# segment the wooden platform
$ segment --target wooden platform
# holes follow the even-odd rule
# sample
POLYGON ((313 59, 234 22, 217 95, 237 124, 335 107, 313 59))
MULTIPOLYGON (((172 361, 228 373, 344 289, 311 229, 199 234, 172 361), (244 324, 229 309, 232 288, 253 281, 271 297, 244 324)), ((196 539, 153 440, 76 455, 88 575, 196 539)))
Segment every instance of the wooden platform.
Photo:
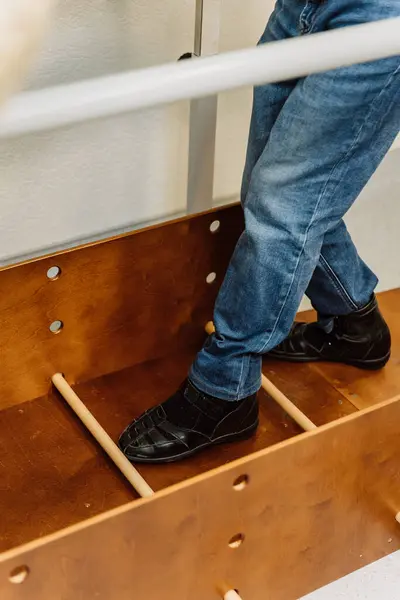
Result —
MULTIPOLYGON (((133 497, 132 491, 57 394, 51 393, 38 399, 11 407, 1 412, 0 431, 0 510, 7 506, 7 518, 0 521, 0 552, 45 535, 130 501, 133 497)), ((390 398, 400 393, 400 289, 380 295, 380 304, 392 330, 393 352, 391 361, 383 371, 375 373, 361 371, 354 368, 328 364, 292 365, 265 361, 264 373, 319 426, 390 398)), ((115 439, 126 424, 145 409, 165 399, 183 381, 194 352, 186 351, 148 362, 77 385, 78 393, 106 429, 115 439)), ((297 426, 261 391, 261 420, 258 433, 252 440, 209 450, 190 460, 167 466, 140 467, 141 472, 155 489, 159 490, 301 433, 297 426)))
POLYGON ((243 214, 237 205, 161 225, 0 270, 0 288, 8 291, 0 296, 0 592, 1 600, 125 600, 154 598, 204 600, 221 600, 227 585, 254 600, 292 600, 400 548, 400 529, 395 517, 400 510, 400 365, 399 292, 384 294, 380 301, 393 333, 393 358, 383 372, 369 373, 336 365, 293 365, 265 362, 264 371, 319 427, 303 434, 270 398, 260 392, 261 416, 259 430, 252 440, 210 450, 184 462, 166 466, 138 467, 157 493, 152 497, 139 500, 50 384, 53 373, 62 372, 113 438, 138 414, 168 397, 186 376, 187 369, 204 340, 204 325, 212 316, 212 307, 234 246, 243 228, 243 214), (63 326, 54 334, 55 321, 63 326))

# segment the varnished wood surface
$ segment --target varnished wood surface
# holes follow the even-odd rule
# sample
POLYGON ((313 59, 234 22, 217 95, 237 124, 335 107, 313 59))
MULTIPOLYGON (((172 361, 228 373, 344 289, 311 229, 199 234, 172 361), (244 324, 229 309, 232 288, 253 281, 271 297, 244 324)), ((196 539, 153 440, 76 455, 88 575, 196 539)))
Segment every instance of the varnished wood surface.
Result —
MULTIPOLYGON (((134 497, 116 470, 65 404, 61 397, 55 394, 2 411, 0 425, 0 508, 6 512, 8 518, 0 523, 0 551, 46 534, 124 503, 134 497), (26 523, 25 514, 30 514, 31 518, 26 523)), ((75 390, 107 431, 115 440, 127 423, 151 406, 163 400, 176 389, 184 378, 193 356, 189 354, 182 354, 150 362, 77 386, 75 390)), ((139 470, 153 488, 159 490, 301 433, 299 429, 271 399, 260 392, 260 425, 255 438, 235 444, 216 447, 193 458, 173 465, 155 466, 139 465, 139 470)), ((298 384, 299 394, 292 385, 292 399, 300 404, 308 397, 307 406, 311 404, 315 391, 323 402, 317 402, 318 409, 313 410, 319 424, 340 416, 341 407, 328 384, 321 378, 307 389, 298 384)))
POLYGON ((0 289, 7 291, 0 296, 0 409, 47 394, 50 377, 57 371, 63 372, 71 383, 83 381, 148 360, 165 356, 185 348, 197 348, 201 343, 204 325, 211 315, 215 298, 232 252, 243 226, 241 208, 235 206, 165 224, 107 241, 41 259, 0 271, 0 289), (47 278, 47 270, 55 265, 61 268, 61 276, 53 282, 47 278), (50 333, 49 327, 54 320, 61 320, 65 325, 59 334, 50 333), (221 223, 218 233, 210 232, 210 224, 217 219, 221 223), (216 280, 210 285, 205 282, 210 272, 216 272, 216 280))
MULTIPOLYGON (((133 496, 123 480, 58 395, 54 393, 46 397, 0 412, 0 511, 7 514, 7 520, 0 519, 0 552, 32 539, 42 536, 129 501, 133 496), (31 515, 27 522, 26 514, 31 515)), ((102 425, 115 440, 125 425, 146 409, 165 399, 184 379, 194 354, 188 351, 152 361, 78 385, 75 389, 102 425)), ((227 446, 219 446, 191 459, 177 464, 151 467, 142 465, 138 468, 154 489, 159 490, 299 434, 301 430, 267 395, 260 391, 260 425, 256 436, 250 440, 227 446)), ((326 374, 332 366, 294 365, 267 361, 263 370, 285 394, 319 426, 356 411, 355 407, 329 379, 326 374)), ((341 378, 352 377, 353 385, 368 377, 371 386, 382 377, 381 373, 366 374, 354 368, 340 366, 341 378)), ((394 354, 394 361, 400 342, 400 332, 392 323, 394 354)), ((378 400, 385 400, 393 396, 393 386, 379 389, 378 400)), ((380 296, 384 312, 388 314, 386 298, 400 298, 400 292, 380 296)), ((367 386, 369 401, 372 396, 367 386)), ((386 369, 396 369, 395 365, 386 369)))
POLYGON ((400 530, 394 517, 400 506, 400 444, 398 430, 400 419, 400 399, 362 413, 358 413, 193 480, 152 499, 135 503, 70 534, 65 534, 46 544, 34 544, 30 548, 0 557, 0 595, 3 600, 73 600, 80 598, 87 600, 146 600, 153 598, 192 600, 218 600, 217 586, 224 582, 239 590, 243 598, 254 600, 293 600, 400 547, 400 530), (25 583, 16 586, 8 581, 9 572, 22 564, 31 571, 25 583), (233 489, 233 482, 240 475, 248 475, 248 484, 241 492, 233 489), (228 547, 229 539, 240 533, 245 539, 238 549, 228 547))
MULTIPOLYGON (((400 393, 400 289, 387 292, 378 295, 379 305, 390 328, 392 336, 392 353, 390 361, 384 369, 377 372, 365 371, 351 367, 345 367, 339 364, 329 364, 325 363, 310 365, 310 370, 322 377, 340 394, 359 409, 370 406, 394 396, 400 393)), ((296 367, 292 373, 297 377, 298 371, 301 375, 301 369, 296 367)), ((313 313, 311 312, 305 317, 309 319, 313 318, 313 313)))
MULTIPOLYGON (((360 409, 400 393, 400 291, 383 294, 379 301, 393 333, 393 357, 383 372, 371 373, 335 364, 294 365, 265 362, 264 373, 319 426, 349 414, 351 419, 314 434, 301 435, 298 427, 266 394, 260 392, 260 427, 254 439, 215 448, 175 465, 138 467, 155 491, 186 481, 188 486, 144 504, 135 501, 133 511, 30 554, 27 559, 31 574, 23 586, 10 585, 6 574, 21 560, 0 556, 0 596, 2 600, 76 600, 105 600, 158 597, 194 600, 215 597, 215 584, 223 578, 252 600, 290 600, 399 547, 399 531, 393 516, 400 509, 399 438, 397 425, 400 413, 398 401, 363 415, 352 415, 360 409), (227 464, 290 439, 287 445, 275 447, 228 473, 227 464), (232 491, 232 481, 245 467, 251 481, 243 492, 232 491), (227 539, 242 531, 247 539, 237 551, 227 548, 227 539), (189 479, 215 468, 223 470, 189 483, 189 479)), ((61 370, 113 439, 135 416, 166 398, 179 385, 204 337, 203 326, 211 318, 214 299, 232 250, 242 228, 241 210, 234 207, 157 227, 0 271, 0 286, 9 293, 0 296, 0 553, 128 503, 134 497, 130 488, 58 395, 50 390, 49 379, 54 372, 61 370), (62 319, 65 328, 55 336, 47 328, 54 319, 62 319), (48 267, 61 266, 61 276, 53 282, 46 277, 48 267), (213 235, 209 228, 212 221, 221 221, 221 230, 213 235), (217 272, 216 282, 210 286, 204 281, 209 272, 217 272)))
MULTIPOLYGON (((328 422, 356 412, 357 408, 322 376, 307 364, 279 363, 265 360, 263 367, 264 374, 290 399, 318 426, 328 422)), ((284 412, 282 416, 283 422, 288 422, 289 418, 284 412)))
MULTIPOLYGON (((0 430, 0 511, 8 517, 0 520, 0 551, 47 534, 134 499, 135 495, 64 402, 55 392, 47 397, 1 411, 0 430)), ((182 354, 136 366, 121 372, 78 386, 76 390, 81 398, 110 435, 116 440, 120 432, 134 417, 174 392, 185 376, 193 355, 182 354)), ((286 439, 300 432, 293 423, 282 425, 280 412, 273 403, 264 402, 261 411, 261 424, 257 434, 253 439, 233 445, 219 446, 192 459, 177 464, 151 467, 142 465, 137 468, 154 489, 158 490, 286 439)))

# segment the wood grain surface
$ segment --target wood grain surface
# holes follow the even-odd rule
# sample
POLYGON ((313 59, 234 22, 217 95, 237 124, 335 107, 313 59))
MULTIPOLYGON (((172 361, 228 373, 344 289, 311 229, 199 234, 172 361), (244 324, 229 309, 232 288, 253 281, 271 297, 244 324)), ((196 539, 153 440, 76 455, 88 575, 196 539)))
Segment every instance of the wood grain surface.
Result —
MULTIPOLYGON (((119 473, 59 395, 54 392, 43 398, 10 408, 1 412, 0 425, 0 511, 8 517, 0 520, 0 552, 47 534, 132 500, 135 496, 119 473)), ((121 372, 99 378, 75 387, 78 395, 115 441, 124 427, 134 418, 151 406, 163 400, 176 390, 185 377, 193 355, 181 353, 132 367, 121 372)), ((277 443, 301 432, 295 424, 287 420, 279 407, 262 395, 260 425, 255 438, 235 444, 218 446, 191 459, 172 465, 149 466, 141 465, 137 468, 156 491, 277 443)), ((329 386, 322 381, 321 393, 329 386)))
MULTIPOLYGON (((128 502, 133 496, 120 475, 57 394, 52 393, 47 396, 0 412, 0 510, 7 512, 7 520, 0 520, 0 552, 50 533, 128 502), (31 514, 27 522, 25 514, 31 514)), ((143 411, 167 398, 182 382, 195 353, 187 350, 161 359, 143 363, 75 386, 75 390, 114 440, 126 425, 143 411)), ((181 463, 161 466, 140 466, 139 470, 157 491, 302 433, 299 428, 264 392, 260 392, 260 425, 256 436, 252 439, 231 445, 217 447, 181 463)), ((285 394, 319 426, 358 410, 324 374, 332 365, 320 365, 318 371, 311 365, 295 365, 266 361, 263 370, 285 394)), ((364 378, 364 372, 343 365, 340 369, 341 377, 364 378)), ((379 394, 380 399, 390 399, 393 390, 391 384, 386 389, 383 384, 379 394)), ((400 339, 400 333, 394 328, 393 344, 396 349, 400 339)), ((385 294, 379 297, 385 311, 385 294)), ((381 373, 374 373, 375 379, 381 379, 381 373)))
POLYGON ((158 226, 0 271, 0 288, 8 292, 0 294, 0 409, 47 394, 50 377, 56 372, 63 372, 70 383, 87 380, 148 360, 162 357, 185 348, 198 348, 204 337, 203 328, 212 313, 215 298, 234 247, 243 227, 243 218, 240 206, 234 206, 158 226), (47 277, 47 270, 54 266, 61 268, 61 275, 53 281, 47 277), (63 327, 58 334, 51 333, 49 326, 56 320, 62 321, 63 327), (220 228, 215 234, 209 230, 213 221, 220 221, 220 228), (208 273, 217 273, 213 284, 206 284, 208 273))
POLYGON ((400 398, 345 418, 174 487, 148 500, 141 500, 52 537, 0 556, 0 597, 4 600, 96 600, 146 600, 153 598, 192 600, 218 600, 217 588, 224 584, 239 590, 242 597, 254 600, 293 600, 400 547, 400 530, 394 517, 400 506, 400 438, 398 432, 400 417, 400 398), (29 574, 24 583, 17 585, 9 581, 9 575, 23 565, 29 574), (234 488, 235 481, 244 474, 249 482, 240 491, 234 488))
POLYGON ((321 428, 314 433, 300 435, 300 429, 264 392, 260 392, 260 428, 251 440, 211 449, 192 459, 173 465, 138 467, 158 495, 149 502, 137 500, 127 484, 61 398, 50 387, 50 376, 61 370, 94 415, 115 440, 129 421, 175 392, 204 339, 204 325, 211 318, 215 296, 243 224, 240 207, 230 207, 45 258, 0 271, 0 285, 9 292, 0 296, 0 553, 0 600, 121 600, 157 598, 191 600, 218 599, 217 586, 229 585, 251 600, 291 600, 400 547, 400 532, 393 516, 400 510, 400 445, 398 431, 400 401, 393 401, 361 413, 357 411, 400 393, 400 290, 380 295, 380 304, 393 333, 393 356, 388 366, 377 374, 333 364, 295 365, 265 361, 264 373, 321 428), (8 581, 11 570, 26 563, 31 572, 23 586, 8 581), (250 479, 240 492, 232 488, 234 479, 244 474, 250 479), (245 541, 235 549, 228 546, 230 538, 243 533, 245 541), (59 277, 51 281, 46 274, 52 265, 62 269, 59 277), (49 332, 49 325, 57 319, 64 324, 59 334, 49 332), (27 541, 33 543, 29 551, 12 550, 27 541), (218 219, 220 230, 213 234, 209 225, 218 219), (206 276, 215 271, 215 283, 206 284, 206 276), (92 517, 95 524, 87 529, 83 523, 92 517), (69 534, 56 532, 71 526, 69 534), (114 509, 111 518, 102 513, 114 509), (48 534, 55 539, 46 545, 48 534))
MULTIPOLYGON (((326 380, 340 394, 359 409, 366 408, 400 393, 400 289, 387 292, 378 295, 379 305, 390 328, 392 336, 392 354, 389 362, 383 370, 375 372, 365 371, 352 367, 345 367, 339 364, 319 363, 308 366, 312 371, 326 380)), ((313 318, 313 312, 303 316, 309 319, 313 318)), ((296 374, 299 372, 296 368, 292 373, 296 374)))

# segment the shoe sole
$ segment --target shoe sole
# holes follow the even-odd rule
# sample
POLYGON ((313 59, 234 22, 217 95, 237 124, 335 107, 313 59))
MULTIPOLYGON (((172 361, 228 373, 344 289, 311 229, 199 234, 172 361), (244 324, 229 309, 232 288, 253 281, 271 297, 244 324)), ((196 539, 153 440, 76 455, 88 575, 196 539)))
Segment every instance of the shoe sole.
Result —
POLYGON ((321 362, 343 364, 356 367, 365 370, 369 370, 373 371, 382 369, 388 362, 392 353, 390 352, 382 358, 367 360, 358 359, 350 360, 339 360, 315 357, 296 357, 285 355, 276 355, 270 354, 269 358, 282 361, 294 363, 300 363, 321 362))
MULTIPOLYGON (((190 457, 208 448, 225 443, 232 443, 249 439, 256 431, 260 422, 257 419, 256 423, 245 429, 239 432, 222 436, 211 442, 202 445, 195 448, 171 457, 154 459, 140 458, 132 458, 125 454, 126 458, 132 463, 149 464, 163 464, 177 462, 190 457)), ((122 448, 119 449, 123 452, 122 448)))

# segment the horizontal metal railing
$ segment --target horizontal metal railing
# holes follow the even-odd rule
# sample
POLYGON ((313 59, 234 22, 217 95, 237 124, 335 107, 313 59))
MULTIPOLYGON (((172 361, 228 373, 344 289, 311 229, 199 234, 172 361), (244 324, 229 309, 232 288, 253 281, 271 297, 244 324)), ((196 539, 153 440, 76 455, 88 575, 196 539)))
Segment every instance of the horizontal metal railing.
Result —
POLYGON ((148 68, 36 91, 26 92, 15 97, 0 115, 0 137, 8 137, 50 129, 66 125, 187 99, 211 96, 225 90, 295 78, 344 66, 400 54, 400 17, 277 42, 250 49, 221 54, 214 56, 148 68))

